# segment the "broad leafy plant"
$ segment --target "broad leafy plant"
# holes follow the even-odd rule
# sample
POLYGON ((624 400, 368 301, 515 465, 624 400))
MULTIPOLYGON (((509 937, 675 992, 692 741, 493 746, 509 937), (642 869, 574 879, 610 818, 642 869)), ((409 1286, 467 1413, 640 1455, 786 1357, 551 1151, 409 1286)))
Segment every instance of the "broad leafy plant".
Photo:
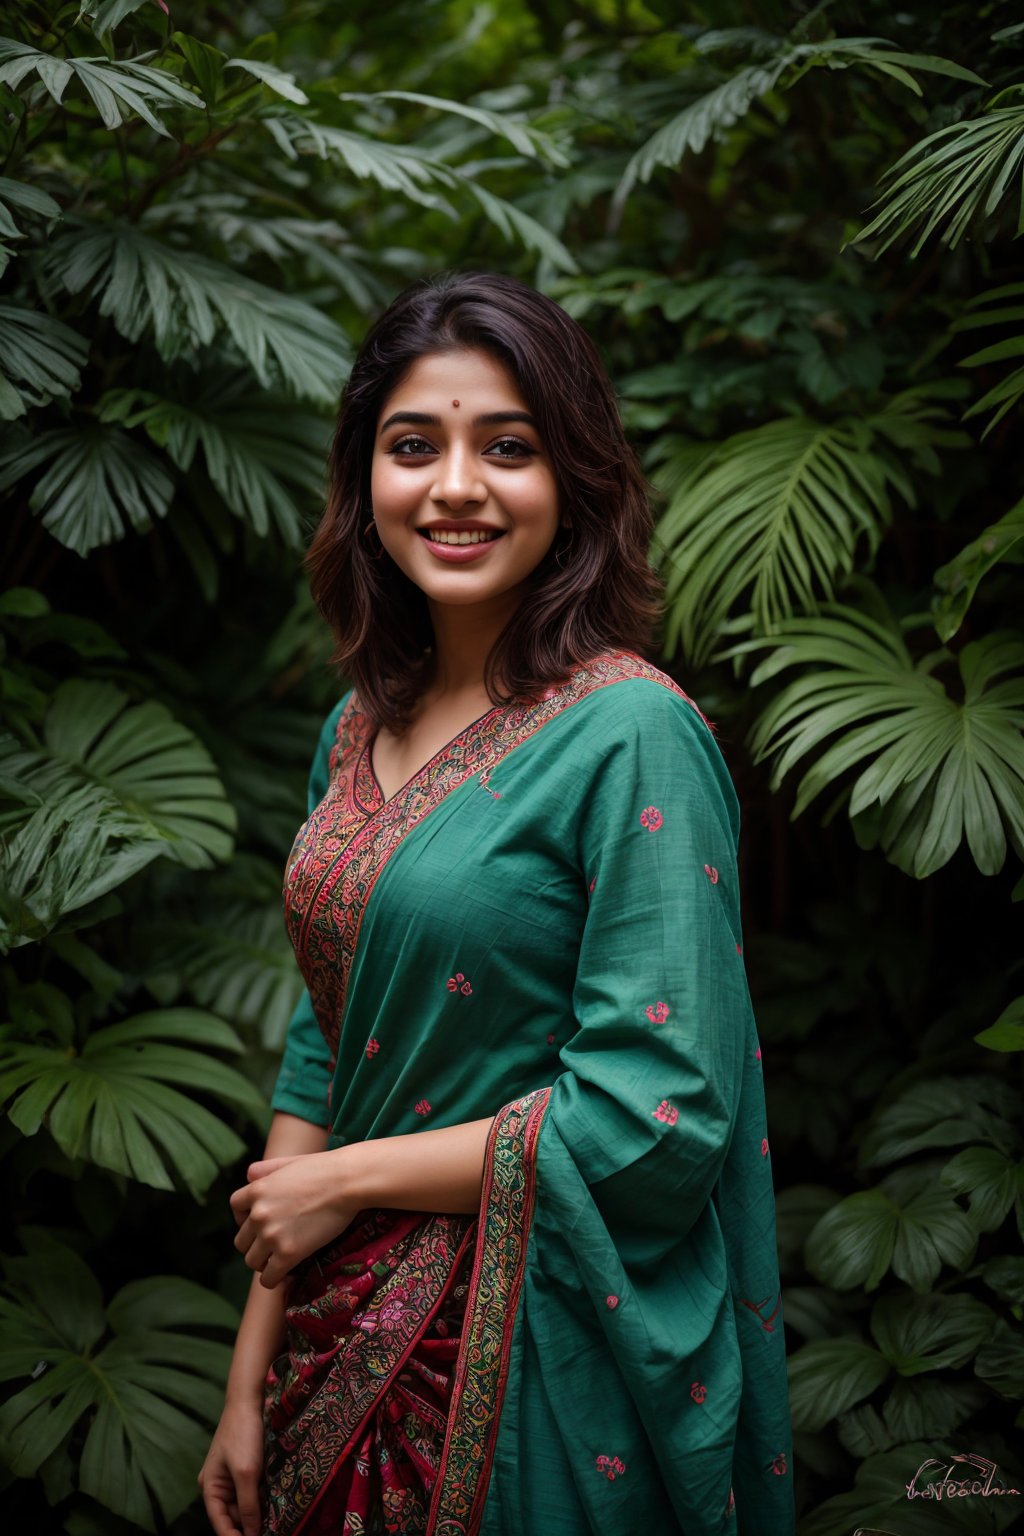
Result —
MULTIPOLYGON (((451 266, 511 270, 556 296, 596 337, 655 490, 659 523, 651 555, 667 586, 663 660, 714 721, 743 803, 744 946, 764 1049, 795 1422, 800 1536, 846 1536, 860 1526, 933 1536, 937 1503, 905 1496, 927 1459, 984 1456, 1023 1488, 1011 1441, 1024 1395, 1020 1248, 1024 719, 1019 458, 1022 322, 1019 232, 1024 31, 967 6, 765 5, 757 15, 668 0, 421 0, 322 8, 272 0, 233 10, 174 0, 46 0, 11 10, 0 53, 0 492, 5 500, 0 601, 0 1168, 12 1221, 0 1297, 1 1435, 11 1525, 53 1536, 200 1535, 194 1478, 217 1407, 246 1271, 233 1257, 227 1196, 260 1146, 278 1053, 301 982, 280 919, 280 869, 303 812, 310 751, 340 688, 299 565, 320 506, 336 396, 367 324, 408 280, 451 266)), ((1014 1497, 943 1501, 951 1531, 999 1533, 1018 1513, 1014 1497)))

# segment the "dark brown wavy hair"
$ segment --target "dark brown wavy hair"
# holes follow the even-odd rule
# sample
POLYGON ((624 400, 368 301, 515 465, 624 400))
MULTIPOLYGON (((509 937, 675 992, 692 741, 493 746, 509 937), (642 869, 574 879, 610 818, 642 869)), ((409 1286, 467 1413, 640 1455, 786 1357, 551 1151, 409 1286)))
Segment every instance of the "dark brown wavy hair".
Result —
POLYGON ((531 576, 523 599, 486 659, 485 684, 494 703, 530 697, 565 678, 575 667, 612 648, 644 652, 660 612, 660 585, 647 560, 653 522, 644 477, 624 434, 610 381, 592 339, 555 302, 508 275, 449 273, 416 284, 401 294, 370 330, 359 352, 342 399, 330 454, 328 503, 306 558, 313 597, 337 638, 335 658, 355 684, 362 708, 379 724, 399 733, 408 722, 430 673, 432 630, 426 597, 364 530, 371 516, 370 477, 377 426, 386 400, 413 364, 423 356, 459 349, 482 350, 507 367, 536 421, 556 478, 561 515, 568 523, 531 576))

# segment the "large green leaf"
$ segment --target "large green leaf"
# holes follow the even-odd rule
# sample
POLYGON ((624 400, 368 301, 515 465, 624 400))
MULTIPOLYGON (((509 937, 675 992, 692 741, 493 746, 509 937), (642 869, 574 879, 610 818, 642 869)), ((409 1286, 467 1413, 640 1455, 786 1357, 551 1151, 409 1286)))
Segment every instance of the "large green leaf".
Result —
POLYGON ((298 547, 305 537, 308 512, 322 496, 327 433, 323 419, 301 411, 272 391, 253 392, 251 378, 211 368, 198 391, 193 387, 190 398, 169 398, 155 391, 135 389, 109 391, 100 403, 101 420, 123 422, 128 428, 143 426, 153 442, 164 448, 179 470, 188 476, 201 449, 205 470, 230 510, 263 538, 273 527, 286 542, 298 547))
POLYGON ((976 1075, 957 1078, 949 1077, 931 1078, 913 1085, 892 1102, 876 1111, 861 1145, 860 1163, 864 1167, 884 1166, 924 1150, 980 1142, 1005 1149, 1012 1147, 1018 1137, 1013 1125, 1017 1110, 1015 1097, 1009 1086, 996 1078, 976 1075))
POLYGON ((100 225, 85 224, 52 242, 46 256, 48 272, 72 294, 87 292, 99 300, 99 314, 111 317, 119 332, 131 342, 149 334, 164 360, 190 354, 225 332, 264 386, 270 386, 276 376, 299 395, 334 405, 352 352, 346 334, 326 313, 309 303, 266 286, 241 271, 193 251, 177 249, 134 225, 112 223, 100 225))
POLYGON ((678 643, 694 665, 706 662, 731 613, 742 604, 761 633, 771 632, 795 612, 813 612, 855 568, 860 543, 873 552, 891 515, 893 492, 912 505, 915 493, 903 461, 906 450, 928 453, 934 438, 946 436, 944 407, 909 393, 872 417, 823 423, 804 417, 788 417, 742 433, 694 457, 685 444, 682 473, 671 455, 654 478, 671 500, 655 531, 655 548, 665 577, 668 608, 665 649, 670 654, 678 643))
MULTIPOLYGON (((953 1480, 978 1478, 980 1469, 970 1456, 976 1454, 994 1461, 1000 1456, 999 1448, 990 1445, 989 1433, 970 1439, 971 1452, 964 1455, 957 1442, 941 1438, 932 1430, 926 1437, 867 1458, 857 1467, 854 1486, 822 1503, 800 1519, 800 1536, 925 1536, 994 1536, 1012 1527, 1019 1513, 1019 1499, 1012 1497, 998 1498, 946 1497, 936 1493, 922 1496, 920 1489, 935 1484, 948 1466, 953 1480), (908 1486, 925 1463, 929 1469, 922 1476, 916 1500, 908 1501, 908 1486), (963 1456, 967 1463, 961 1468, 953 1457, 963 1456)), ((1005 1474, 1000 1467, 996 1475, 996 1487, 1005 1474)))
POLYGON ((475 123, 494 136, 507 139, 519 153, 530 158, 539 158, 554 166, 566 169, 570 160, 549 135, 506 113, 499 113, 468 103, 399 89, 367 93, 344 92, 340 100, 368 102, 394 100, 407 102, 433 109, 441 113, 458 115, 475 123))
POLYGON ((890 1373, 889 1361, 875 1349, 855 1337, 842 1337, 811 1342, 796 1351, 789 1361, 789 1387, 793 1425, 796 1430, 817 1430, 876 1390, 890 1373))
POLYGON ((161 854, 192 869, 208 868, 231 854, 235 815, 205 747, 155 699, 136 705, 113 684, 71 679, 58 689, 45 719, 42 749, 26 749, 11 737, 0 738, 0 791, 14 804, 5 817, 10 836, 0 850, 3 878, 0 908, 5 918, 7 944, 38 938, 51 929, 63 912, 75 911, 121 883, 161 854))
POLYGON ((933 605, 934 622, 939 638, 946 642, 960 629, 982 578, 1000 562, 1024 563, 1024 499, 968 543, 958 554, 935 573, 935 583, 942 595, 933 605))
POLYGON ((199 1010, 176 1008, 150 1012, 92 1031, 77 1051, 61 1041, 25 1040, 13 1025, 0 1043, 0 1100, 9 1101, 8 1117, 23 1135, 32 1136, 44 1125, 68 1158, 82 1158, 160 1189, 173 1189, 172 1172, 199 1198, 222 1167, 236 1160, 245 1150, 241 1139, 192 1095, 207 1095, 260 1121, 264 1112, 263 1101, 247 1078, 212 1055, 214 1050, 242 1051, 238 1035, 223 1021, 199 1010))
POLYGON ((71 328, 45 314, 7 302, 0 302, 0 420, 11 420, 23 415, 28 408, 45 404, 58 397, 66 397, 78 388, 88 349, 87 341, 71 328))
MULTIPOLYGON (((985 1404, 987 1396, 977 1383, 953 1380, 947 1377, 935 1379, 913 1376, 896 1381, 888 1396, 882 1414, 895 1443, 951 1434, 964 1421, 985 1404)), ((937 1326, 943 1331, 947 1350, 952 1344, 953 1320, 946 1313, 937 1326)), ((962 1330, 966 1329, 967 1320, 965 1316, 957 1326, 962 1330)), ((938 1341, 932 1338, 926 1346, 930 1351, 938 1341)))
POLYGON ((238 1316, 220 1297, 187 1280, 163 1275, 124 1286, 103 1312, 100 1288, 92 1273, 75 1252, 42 1233, 25 1233, 28 1257, 6 1260, 7 1284, 0 1288, 0 1315, 5 1343, 0 1347, 0 1374, 7 1379, 34 1377, 0 1408, 0 1434, 5 1462, 17 1476, 32 1476, 54 1452, 71 1449, 78 1464, 77 1486, 106 1508, 150 1532, 175 1519, 195 1498, 195 1478, 209 1438, 202 1424, 216 1422, 231 1350, 225 1341, 194 1330, 231 1331, 238 1316))
POLYGON ((139 117, 161 136, 170 137, 169 132, 154 110, 183 107, 197 114, 206 105, 198 96, 180 84, 173 74, 133 60, 111 60, 103 56, 93 58, 57 57, 10 38, 0 38, 0 82, 14 90, 29 75, 36 73, 53 102, 59 106, 69 83, 75 79, 88 96, 106 129, 115 129, 131 117, 139 117))
MULTIPOLYGON (((995 326, 1001 329, 1011 322, 1017 325, 1024 320, 1024 283, 1015 283, 1001 286, 974 296, 966 304, 965 311, 950 327, 951 334, 995 326)), ((991 409, 994 413, 981 434, 984 440, 1009 411, 1017 406, 1024 397, 1024 366, 1018 364, 969 408, 964 419, 979 415, 991 409)), ((977 367, 998 361, 1019 359, 1024 353, 1024 338, 1019 335, 1006 339, 1002 339, 961 360, 962 367, 977 367)))
POLYGON ((58 428, 29 436, 20 429, 8 428, 0 438, 0 490, 7 490, 40 465, 46 466, 28 502, 56 539, 81 555, 122 538, 129 528, 141 533, 149 530, 154 520, 166 516, 174 489, 174 481, 157 458, 146 447, 119 428, 90 423, 70 428, 58 428))
POLYGON ((975 1371, 979 1378, 1005 1398, 1024 1399, 1024 1334, 1019 1325, 1013 1327, 1004 1320, 1000 1320, 991 1336, 979 1350, 975 1362, 975 1371))
POLYGON ((1012 1001, 992 1025, 981 1031, 974 1039, 987 1049, 1001 1052, 1018 1052, 1024 1050, 1024 996, 1012 1001))
POLYGON ((194 1001, 243 1027, 251 1028, 266 1047, 275 1052, 283 1047, 288 1023, 302 989, 302 980, 282 921, 279 896, 271 907, 256 908, 233 899, 219 902, 216 913, 193 925, 163 923, 155 934, 145 934, 145 965, 148 983, 159 997, 160 980, 169 973, 177 977, 194 1001))
POLYGON ((945 1263, 964 1270, 971 1261, 978 1239, 972 1223, 947 1191, 927 1183, 912 1193, 900 1193, 885 1186, 856 1193, 839 1202, 818 1221, 806 1243, 807 1266, 816 1277, 842 1291, 862 1285, 868 1292, 876 1289, 889 1269, 918 1292, 927 1292, 945 1263))
POLYGON ((765 97, 777 87, 787 88, 812 69, 823 67, 833 71, 860 67, 894 79, 920 95, 921 91, 911 71, 932 72, 979 84, 983 83, 975 73, 945 59, 901 52, 884 39, 871 37, 835 38, 809 43, 793 43, 779 38, 776 55, 748 65, 688 105, 659 130, 631 158, 615 198, 620 205, 638 180, 647 182, 658 166, 676 166, 686 153, 698 153, 710 140, 723 137, 750 109, 754 102, 765 97))
POLYGON ((1001 1225, 1011 1210, 1015 1209, 1019 1234, 1024 1241, 1024 1161, 1010 1157, 992 1147, 970 1147, 957 1155, 944 1168, 941 1177, 943 1183, 957 1194, 968 1196, 971 1218, 982 1231, 993 1231, 1001 1225))
POLYGON ((965 1294, 914 1296, 903 1293, 882 1298, 876 1303, 871 1316, 871 1330, 879 1350, 901 1376, 912 1377, 928 1372, 962 1366, 973 1357, 981 1345, 992 1335, 997 1319, 991 1309, 973 1297, 965 1294))
POLYGON ((933 673, 937 665, 952 658, 931 656, 915 663, 894 621, 876 605, 877 617, 841 603, 826 604, 820 616, 784 620, 774 641, 750 641, 733 648, 736 655, 775 646, 770 656, 755 669, 751 681, 756 685, 795 668, 801 673, 775 696, 758 719, 751 738, 757 758, 774 757, 773 788, 807 756, 816 758, 798 784, 793 816, 799 815, 821 792, 850 782, 850 816, 872 818, 873 834, 893 863, 920 879, 945 865, 965 840, 981 872, 992 875, 1003 867, 1008 843, 1024 858, 1024 643, 1016 633, 996 632, 966 646, 956 659, 960 685, 958 698, 933 673))
MULTIPOLYGON (((916 256, 933 234, 954 248, 977 220, 992 216, 1005 198, 1020 187, 1024 152, 1024 108, 1020 105, 994 108, 985 115, 953 123, 920 140, 885 173, 877 214, 856 237, 860 242, 874 242, 876 255, 917 231, 911 254, 916 256)), ((1020 214, 1024 218, 1024 197, 1020 198, 1020 214)))
POLYGON ((577 263, 561 240, 520 207, 489 190, 472 174, 433 158, 412 146, 388 144, 349 130, 274 108, 262 118, 281 150, 293 156, 308 154, 339 160, 353 177, 376 181, 383 188, 455 218, 457 212, 441 191, 458 191, 477 202, 490 222, 508 238, 513 238, 547 258, 559 271, 576 272, 577 263))

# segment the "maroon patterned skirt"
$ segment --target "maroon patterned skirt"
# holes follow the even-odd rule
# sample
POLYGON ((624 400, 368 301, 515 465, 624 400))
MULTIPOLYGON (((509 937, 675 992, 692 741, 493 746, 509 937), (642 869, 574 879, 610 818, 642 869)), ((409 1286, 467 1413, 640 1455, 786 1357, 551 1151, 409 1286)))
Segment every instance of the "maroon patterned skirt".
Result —
POLYGON ((301 1264, 290 1279, 286 1313, 286 1351, 273 1364, 267 1378, 265 1405, 266 1444, 263 1495, 264 1536, 420 1536, 427 1531, 432 1493, 444 1451, 449 1406, 473 1261, 476 1220, 472 1217, 374 1210, 362 1214, 338 1239, 301 1264))

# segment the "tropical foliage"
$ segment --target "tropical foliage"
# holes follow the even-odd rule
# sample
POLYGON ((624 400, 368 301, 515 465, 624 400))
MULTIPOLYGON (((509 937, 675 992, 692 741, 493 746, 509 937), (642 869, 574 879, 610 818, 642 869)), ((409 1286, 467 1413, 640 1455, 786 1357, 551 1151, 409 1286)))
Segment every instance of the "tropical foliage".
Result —
POLYGON ((986 1458, 1021 1489, 1013 1432, 1024 1424, 1021 862, 1024 857, 1024 650, 1019 449, 1024 323, 1020 245, 1024 118, 1024 28, 1009 5, 704 5, 665 0, 355 0, 343 7, 264 0, 232 12, 174 0, 36 0, 8 9, 0 63, 0 483, 6 502, 0 606, 0 1101, 0 1165, 10 1211, 0 1296, 1 1433, 11 1528, 85 1536, 201 1531, 193 1481, 222 1381, 246 1273, 232 1256, 227 1196, 266 1126, 266 1096, 299 980, 279 920, 279 871, 302 810, 306 766, 319 723, 339 689, 299 566, 320 499, 333 404, 365 325, 410 277, 454 264, 513 270, 557 297, 599 340, 659 498, 653 558, 666 579, 665 662, 714 718, 743 800, 747 954, 764 1043, 790 1349, 802 1536, 846 1536, 857 1527, 998 1533, 1019 1513, 1018 1495, 908 1501, 907 1486, 928 1459, 986 1458))

